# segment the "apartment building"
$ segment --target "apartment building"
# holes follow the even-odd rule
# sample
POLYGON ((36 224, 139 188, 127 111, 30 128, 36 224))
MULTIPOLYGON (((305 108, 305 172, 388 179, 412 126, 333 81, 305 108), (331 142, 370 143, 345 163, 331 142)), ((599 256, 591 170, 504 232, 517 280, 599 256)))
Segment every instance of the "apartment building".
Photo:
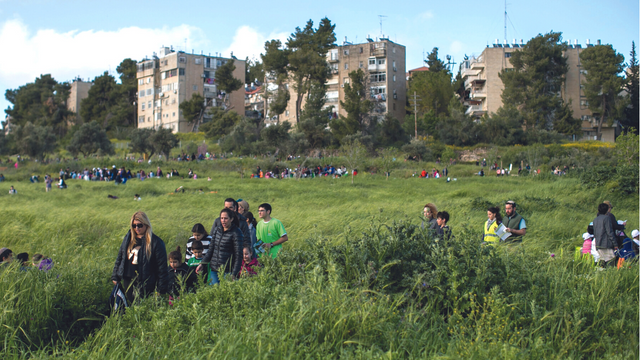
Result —
MULTIPOLYGON (((188 53, 181 51, 176 51, 168 47, 162 47, 158 55, 154 54, 151 59, 146 59, 138 63, 137 68, 138 90, 138 102, 137 111, 139 128, 157 128, 162 127, 170 129, 174 132, 190 132, 197 129, 194 123, 186 122, 178 106, 184 101, 190 100, 195 93, 202 95, 204 99, 206 108, 218 106, 226 106, 224 102, 225 94, 217 87, 215 74, 217 69, 228 61, 233 60, 236 67, 233 76, 244 81, 246 64, 243 60, 200 54, 188 53)), ((229 109, 244 116, 244 89, 242 88, 229 94, 229 109)), ((205 111, 203 122, 208 121, 208 116, 205 111)))
MULTIPOLYGON (((339 102, 345 100, 344 85, 349 82, 349 73, 356 70, 361 69, 367 74, 367 87, 369 91, 368 97, 375 105, 373 113, 381 117, 388 113, 400 120, 404 119, 406 100, 406 47, 393 42, 387 38, 374 39, 368 38, 366 43, 352 44, 345 38, 344 42, 327 52, 327 61, 331 70, 330 75, 327 80, 326 107, 334 106, 334 116, 348 115, 339 102)), ((284 113, 280 115, 279 120, 296 124, 295 104, 296 96, 293 86, 288 86, 291 99, 284 113)))
MULTIPOLYGON (((504 69, 511 69, 510 57, 514 51, 518 51, 524 44, 522 39, 519 44, 514 39, 511 45, 505 41, 501 44, 496 40, 492 46, 487 46, 480 56, 466 59, 461 63, 460 67, 465 86, 465 105, 468 105, 467 114, 477 118, 483 115, 494 113, 503 105, 501 96, 504 86, 498 74, 504 69)), ((574 117, 582 120, 583 139, 596 139, 597 124, 592 113, 588 108, 588 103, 583 93, 584 71, 581 67, 579 55, 583 48, 575 39, 573 44, 569 44, 565 54, 568 64, 568 69, 564 86, 561 90, 561 96, 566 103, 570 103, 574 117)), ((616 122, 613 126, 603 126, 602 133, 602 141, 613 142, 619 131, 619 127, 616 122)), ((587 39, 586 47, 592 46, 587 39)))
POLYGON ((92 82, 84 82, 81 78, 77 78, 72 81, 70 86, 70 90, 68 98, 66 103, 67 109, 75 114, 75 123, 78 124, 82 122, 80 114, 80 106, 82 100, 88 97, 88 93, 93 84, 92 82))

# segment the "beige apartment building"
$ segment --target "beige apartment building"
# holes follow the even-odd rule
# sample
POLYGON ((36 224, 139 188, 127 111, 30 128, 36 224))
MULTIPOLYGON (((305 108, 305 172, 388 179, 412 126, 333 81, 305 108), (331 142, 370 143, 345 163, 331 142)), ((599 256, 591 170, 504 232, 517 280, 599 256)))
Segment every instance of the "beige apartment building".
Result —
MULTIPOLYGON (((367 76, 367 87, 369 91, 369 99, 375 103, 373 113, 381 118, 388 112, 402 122, 406 113, 405 107, 406 101, 406 82, 405 78, 406 66, 406 50, 405 46, 392 42, 387 38, 373 39, 367 38, 367 43, 355 44, 348 42, 345 37, 344 42, 327 52, 327 58, 331 71, 327 80, 326 107, 334 106, 334 117, 347 115, 346 111, 340 106, 340 102, 345 100, 344 85, 349 82, 349 73, 362 68, 367 76)), ((280 121, 287 121, 294 125, 296 124, 296 117, 295 108, 296 94, 292 86, 288 86, 291 97, 287 109, 279 118, 280 121)))
POLYGON ((93 86, 93 82, 85 82, 80 78, 76 78, 71 82, 69 96, 66 103, 67 109, 75 114, 75 123, 78 124, 82 123, 80 112, 80 106, 82 100, 88 97, 89 89, 93 86))
MULTIPOLYGON (((238 79, 244 82, 246 67, 245 61, 201 54, 190 54, 167 47, 162 47, 158 55, 154 54, 152 58, 141 61, 137 64, 138 94, 138 102, 137 111, 139 128, 158 128, 162 127, 170 129, 174 132, 190 132, 198 128, 185 120, 178 106, 184 101, 190 100, 194 94, 198 93, 204 97, 206 109, 217 106, 225 107, 224 101, 225 95, 217 86, 215 74, 216 69, 228 61, 233 60, 236 67, 233 74, 238 79)), ((229 94, 229 104, 228 109, 244 116, 244 89, 242 88, 229 94)), ((203 122, 208 121, 208 116, 205 111, 203 122)))
MULTIPOLYGON (((461 63, 460 67, 465 86, 465 104, 468 105, 467 114, 477 118, 483 115, 495 113, 503 105, 501 96, 504 86, 498 74, 503 70, 513 68, 510 62, 511 53, 520 49, 524 45, 522 39, 518 44, 514 39, 512 44, 495 42, 493 46, 485 48, 480 56, 466 59, 461 63)), ((570 103, 574 117, 582 120, 583 139, 596 139, 597 125, 592 113, 588 108, 588 103, 584 95, 582 83, 585 79, 584 72, 581 67, 579 55, 583 48, 575 39, 574 44, 569 44, 565 54, 568 64, 568 69, 564 86, 561 90, 561 96, 566 103, 570 103)), ((619 130, 617 123, 611 127, 604 125, 602 129, 602 141, 613 142, 619 130)), ((592 46, 587 39, 587 47, 592 46)))

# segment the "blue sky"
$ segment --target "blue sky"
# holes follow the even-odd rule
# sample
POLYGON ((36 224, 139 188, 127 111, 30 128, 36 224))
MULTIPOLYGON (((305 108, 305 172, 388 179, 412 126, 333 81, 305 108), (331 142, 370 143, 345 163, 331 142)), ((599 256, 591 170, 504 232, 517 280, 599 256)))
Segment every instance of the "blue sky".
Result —
MULTIPOLYGON (((423 54, 439 46, 441 59, 450 53, 457 64, 465 55, 480 54, 486 45, 504 37, 504 0, 442 2, 424 1, 317 1, 308 3, 297 1, 260 1, 255 3, 243 1, 99 1, 0 0, 0 44, 2 51, 0 58, 0 108, 5 109, 10 105, 4 98, 5 91, 32 81, 41 74, 51 73, 58 81, 68 81, 77 76, 91 80, 105 71, 113 71, 122 59, 129 57, 137 60, 151 54, 163 45, 212 54, 218 52, 227 57, 232 50, 238 58, 258 56, 266 40, 276 38, 285 39, 298 26, 303 27, 310 18, 316 23, 325 16, 335 23, 338 41, 363 42, 367 35, 378 38, 381 34, 379 15, 385 15, 382 22, 382 34, 407 47, 407 70, 422 66, 423 54)), ((577 40, 583 46, 588 38, 593 44, 598 39, 612 46, 627 59, 633 40, 638 44, 639 32, 639 5, 637 0, 588 1, 560 0, 519 1, 507 0, 507 37, 509 44, 514 39, 527 39, 553 30, 562 32, 565 40, 577 40)))

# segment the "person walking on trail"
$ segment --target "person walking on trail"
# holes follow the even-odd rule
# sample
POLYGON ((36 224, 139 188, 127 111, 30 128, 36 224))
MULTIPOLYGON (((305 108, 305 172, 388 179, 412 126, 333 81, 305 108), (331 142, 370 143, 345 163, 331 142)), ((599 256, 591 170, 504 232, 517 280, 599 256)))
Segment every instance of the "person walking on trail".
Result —
POLYGON ((505 207, 505 212, 506 216, 503 220, 503 224, 506 226, 506 231, 512 234, 505 242, 512 242, 510 243, 522 242, 522 236, 526 235, 526 223, 523 217, 516 212, 516 203, 510 200, 506 202, 505 207))
POLYGON ((437 214, 438 212, 436 206, 432 203, 428 203, 424 206, 423 211, 424 218, 421 225, 421 229, 425 229, 435 230, 437 226, 437 214))
POLYGON ((483 230, 483 242, 491 245, 498 244, 500 239, 496 233, 496 231, 502 222, 502 217, 500 213, 500 209, 497 207, 488 207, 487 212, 488 220, 485 222, 483 230))
POLYGON ((209 284, 212 285, 219 283, 219 276, 225 274, 231 274, 232 280, 238 277, 240 272, 243 259, 243 245, 244 241, 242 232, 238 228, 239 223, 237 215, 233 209, 225 208, 221 210, 219 218, 220 222, 220 226, 215 228, 211 235, 212 239, 207 254, 202 260, 196 269, 197 274, 204 273, 208 264, 210 269, 209 284))
MULTIPOLYGON (((224 202, 224 207, 233 211, 236 215, 238 217, 239 223, 238 227, 242 233, 245 244, 245 246, 251 246, 251 236, 249 228, 246 219, 246 217, 238 213, 238 205, 237 201, 232 198, 227 198, 224 202)), ((220 218, 217 218, 212 226, 210 233, 212 237, 216 228, 221 226, 220 218)))
POLYGON ((124 238, 118 253, 111 278, 114 284, 118 284, 122 280, 127 299, 131 304, 136 296, 145 297, 152 294, 156 291, 162 295, 168 292, 168 278, 167 255, 165 244, 153 231, 148 216, 144 212, 140 211, 134 214, 130 221, 130 228, 124 238))
POLYGON ((607 203, 601 203, 598 207, 598 216, 593 221, 594 235, 596 244, 596 248, 601 260, 601 264, 603 267, 609 264, 614 264, 615 256, 614 250, 616 247, 615 233, 613 225, 608 214, 610 207, 607 203))
POLYGON ((281 221, 271 217, 271 213, 272 209, 271 205, 267 203, 259 205, 258 210, 259 218, 263 220, 257 223, 256 234, 257 239, 265 244, 265 250, 270 254, 272 258, 276 258, 278 253, 282 248, 282 244, 288 241, 288 236, 284 227, 281 221))

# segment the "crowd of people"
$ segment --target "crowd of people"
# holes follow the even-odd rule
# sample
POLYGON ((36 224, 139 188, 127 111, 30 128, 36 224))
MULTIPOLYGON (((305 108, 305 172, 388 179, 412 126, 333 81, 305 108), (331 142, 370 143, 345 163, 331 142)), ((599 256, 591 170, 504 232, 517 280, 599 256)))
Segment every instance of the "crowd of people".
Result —
POLYGON ((184 261, 180 246, 167 255, 164 241, 153 232, 150 220, 144 212, 135 212, 130 221, 130 228, 124 238, 117 256, 111 279, 116 287, 121 288, 126 300, 130 303, 138 296, 144 297, 155 292, 162 294, 177 294, 180 290, 195 291, 197 284, 216 285, 222 277, 232 280, 256 274, 260 264, 258 259, 263 256, 276 257, 289 237, 281 221, 271 216, 272 208, 270 204, 264 203, 258 206, 259 222, 255 219, 246 200, 227 198, 223 207, 208 233, 202 223, 197 223, 191 228, 192 235, 187 241, 184 261))

